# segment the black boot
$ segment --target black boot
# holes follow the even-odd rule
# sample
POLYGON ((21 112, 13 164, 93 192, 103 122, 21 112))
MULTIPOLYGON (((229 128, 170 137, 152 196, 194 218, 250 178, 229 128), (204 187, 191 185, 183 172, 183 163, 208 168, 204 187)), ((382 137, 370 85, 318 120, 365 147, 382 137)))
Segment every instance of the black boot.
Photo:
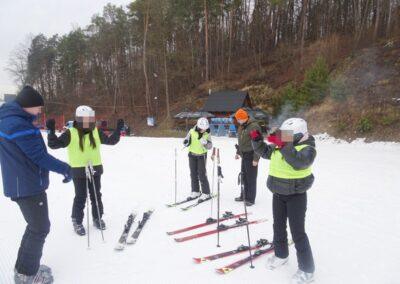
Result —
POLYGON ((105 222, 101 219, 94 219, 93 222, 95 227, 100 230, 105 230, 106 228, 105 222))
POLYGON ((80 224, 76 222, 76 219, 72 219, 73 226, 74 230, 78 235, 83 236, 87 233, 86 232, 84 227, 80 222, 80 224))
POLYGON ((242 202, 243 201, 243 197, 241 196, 238 197, 234 199, 234 200, 238 202, 242 202))

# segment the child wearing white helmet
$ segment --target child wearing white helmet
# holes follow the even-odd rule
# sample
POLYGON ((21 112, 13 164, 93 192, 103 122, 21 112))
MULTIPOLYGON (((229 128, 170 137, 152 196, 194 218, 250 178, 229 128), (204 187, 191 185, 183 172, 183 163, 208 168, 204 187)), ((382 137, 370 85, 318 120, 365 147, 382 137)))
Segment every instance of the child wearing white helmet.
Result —
POLYGON ((120 139, 120 133, 124 125, 124 121, 119 118, 115 131, 109 136, 96 127, 95 111, 90 106, 80 106, 76 109, 75 116, 75 120, 72 127, 68 129, 58 138, 55 133, 55 119, 49 119, 46 124, 49 131, 48 138, 48 146, 53 149, 68 148, 69 163, 72 169, 72 173, 75 190, 75 196, 71 215, 74 230, 77 234, 82 236, 86 234, 85 228, 82 223, 84 215, 84 210, 87 197, 87 185, 89 188, 89 193, 91 202, 93 222, 98 229, 103 230, 107 227, 102 219, 103 211, 103 205, 101 191, 101 176, 103 172, 100 149, 101 144, 114 145, 118 143, 120 139), (93 181, 87 180, 85 168, 90 164, 94 167, 94 177, 93 181))
POLYGON ((192 191, 191 196, 187 199, 194 199, 198 198, 203 201, 211 198, 210 193, 210 188, 206 169, 207 151, 212 148, 212 144, 210 132, 209 125, 207 118, 200 118, 197 122, 196 126, 190 130, 184 140, 184 146, 189 148, 189 163, 191 178, 191 187, 192 191), (199 181, 201 185, 201 190, 202 194, 201 195, 200 190, 199 181))
POLYGON ((297 251, 298 269, 297 273, 293 277, 293 283, 309 283, 313 281, 315 267, 312 253, 308 237, 305 231, 305 217, 307 206, 307 192, 311 187, 314 181, 314 176, 312 173, 312 165, 316 156, 315 140, 308 132, 306 120, 299 118, 291 118, 283 122, 279 129, 267 137, 270 144, 263 143, 262 135, 258 131, 251 132, 252 144, 254 150, 264 158, 270 160, 269 173, 267 184, 268 187, 273 194, 274 241, 275 251, 275 255, 268 259, 267 265, 271 270, 287 263, 289 254, 286 224, 288 219, 293 240, 297 251))

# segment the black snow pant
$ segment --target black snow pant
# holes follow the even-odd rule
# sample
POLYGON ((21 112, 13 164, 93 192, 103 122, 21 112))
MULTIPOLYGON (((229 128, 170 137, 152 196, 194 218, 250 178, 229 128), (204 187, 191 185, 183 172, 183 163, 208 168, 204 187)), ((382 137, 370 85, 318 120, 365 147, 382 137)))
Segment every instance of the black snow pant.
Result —
MULTIPOLYGON (((249 152, 244 152, 242 156, 241 166, 241 170, 243 177, 244 191, 245 197, 247 202, 255 203, 255 201, 257 190, 257 184, 258 166, 254 167, 253 165, 254 153, 253 151, 249 152)), ((241 198, 243 198, 243 193, 241 193, 241 198)))
POLYGON ((31 276, 36 274, 39 268, 44 244, 47 236, 50 230, 50 224, 48 210, 47 194, 44 192, 37 195, 33 196, 16 199, 14 200, 18 205, 27 224, 20 246, 15 267, 18 273, 31 276))
MULTIPOLYGON (((87 195, 87 183, 86 178, 73 178, 75 189, 75 197, 73 203, 72 213, 71 217, 75 219, 78 224, 82 224, 84 216, 84 211, 87 195)), ((96 190, 97 200, 99 206, 100 218, 99 218, 97 208, 95 196, 95 190, 94 192, 93 182, 88 181, 90 199, 91 201, 92 215, 93 219, 97 219, 101 219, 103 212, 103 205, 101 195, 101 175, 94 175, 94 181, 96 190)))
POLYGON ((297 253, 298 266, 300 270, 309 273, 313 273, 315 269, 313 257, 308 237, 305 231, 305 217, 307 206, 307 193, 301 193, 303 194, 287 195, 273 194, 273 216, 274 222, 273 226, 274 232, 274 237, 275 255, 281 258, 285 258, 289 256, 287 234, 286 227, 287 219, 289 219, 289 225, 297 253))
POLYGON ((200 181, 202 193, 206 194, 210 194, 210 190, 209 181, 208 182, 206 167, 207 155, 205 155, 197 156, 190 153, 189 154, 189 165, 190 169, 191 181, 192 192, 200 192, 200 188, 199 181, 200 181))

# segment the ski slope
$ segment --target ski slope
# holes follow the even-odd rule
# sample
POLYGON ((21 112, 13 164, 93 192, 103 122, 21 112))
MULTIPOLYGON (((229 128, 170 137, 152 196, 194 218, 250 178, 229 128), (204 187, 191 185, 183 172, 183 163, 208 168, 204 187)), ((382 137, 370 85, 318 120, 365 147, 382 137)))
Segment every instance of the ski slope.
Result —
MULTIPOLYGON (((87 250, 87 239, 73 233, 70 217, 74 193, 73 184, 62 184, 62 177, 51 173, 51 184, 48 193, 50 216, 52 227, 46 242, 42 262, 52 267, 56 283, 222 283, 289 283, 297 268, 294 245, 290 249, 290 260, 287 266, 275 271, 268 271, 265 267, 266 255, 255 261, 255 269, 244 266, 226 275, 218 275, 214 270, 248 255, 244 254, 202 264, 195 264, 191 257, 198 257, 233 249, 247 241, 245 227, 221 233, 221 248, 216 247, 216 235, 177 244, 166 232, 203 221, 210 216, 210 204, 204 204, 186 212, 176 208, 166 208, 165 204, 174 201, 174 149, 178 148, 178 199, 185 198, 190 192, 190 183, 187 154, 182 148, 181 139, 124 137, 117 146, 103 146, 102 151, 105 172, 102 179, 102 189, 106 223, 105 244, 101 239, 101 234, 91 225, 91 248, 87 250), (114 248, 129 214, 134 208, 141 219, 142 212, 150 208, 155 209, 137 243, 118 253, 114 248)), ((377 143, 367 144, 362 141, 345 143, 321 134, 317 142, 318 155, 314 167, 316 182, 308 194, 307 229, 313 251, 316 266, 315 283, 400 283, 400 192, 399 171, 400 143, 377 143)), ((13 268, 25 223, 16 204, 1 195, 0 200, 0 284, 13 283, 13 268)), ((232 201, 240 193, 236 182, 241 163, 234 160, 235 140, 228 138, 214 138, 214 145, 221 149, 222 169, 225 177, 221 186, 221 208, 236 213, 243 213, 243 204, 232 201)), ((258 189, 256 205, 250 208, 251 219, 268 218, 267 222, 250 227, 252 243, 261 237, 272 241, 272 195, 266 188, 268 161, 262 160, 259 168, 258 189)), ((49 151, 60 159, 66 160, 66 150, 49 151)), ((213 228, 210 226, 176 236, 183 236, 213 228)), ((212 164, 209 160, 208 167, 210 184, 212 179, 212 164)), ((214 218, 216 206, 214 202, 214 218)))

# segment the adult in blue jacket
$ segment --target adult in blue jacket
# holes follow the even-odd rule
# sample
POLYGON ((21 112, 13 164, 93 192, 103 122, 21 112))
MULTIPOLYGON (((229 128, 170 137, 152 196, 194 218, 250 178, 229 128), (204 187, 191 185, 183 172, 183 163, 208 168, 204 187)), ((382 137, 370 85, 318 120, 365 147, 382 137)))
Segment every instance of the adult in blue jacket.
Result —
POLYGON ((53 279, 50 268, 40 264, 44 242, 50 228, 46 190, 49 186, 49 170, 64 175, 64 182, 69 182, 71 177, 69 165, 55 158, 48 153, 39 129, 33 123, 44 104, 42 96, 30 86, 25 86, 17 96, 15 101, 7 103, 0 107, 0 158, 4 195, 17 203, 27 224, 26 229, 19 250, 15 268, 14 283, 36 283, 38 278, 42 279, 39 283, 52 283, 53 279))

